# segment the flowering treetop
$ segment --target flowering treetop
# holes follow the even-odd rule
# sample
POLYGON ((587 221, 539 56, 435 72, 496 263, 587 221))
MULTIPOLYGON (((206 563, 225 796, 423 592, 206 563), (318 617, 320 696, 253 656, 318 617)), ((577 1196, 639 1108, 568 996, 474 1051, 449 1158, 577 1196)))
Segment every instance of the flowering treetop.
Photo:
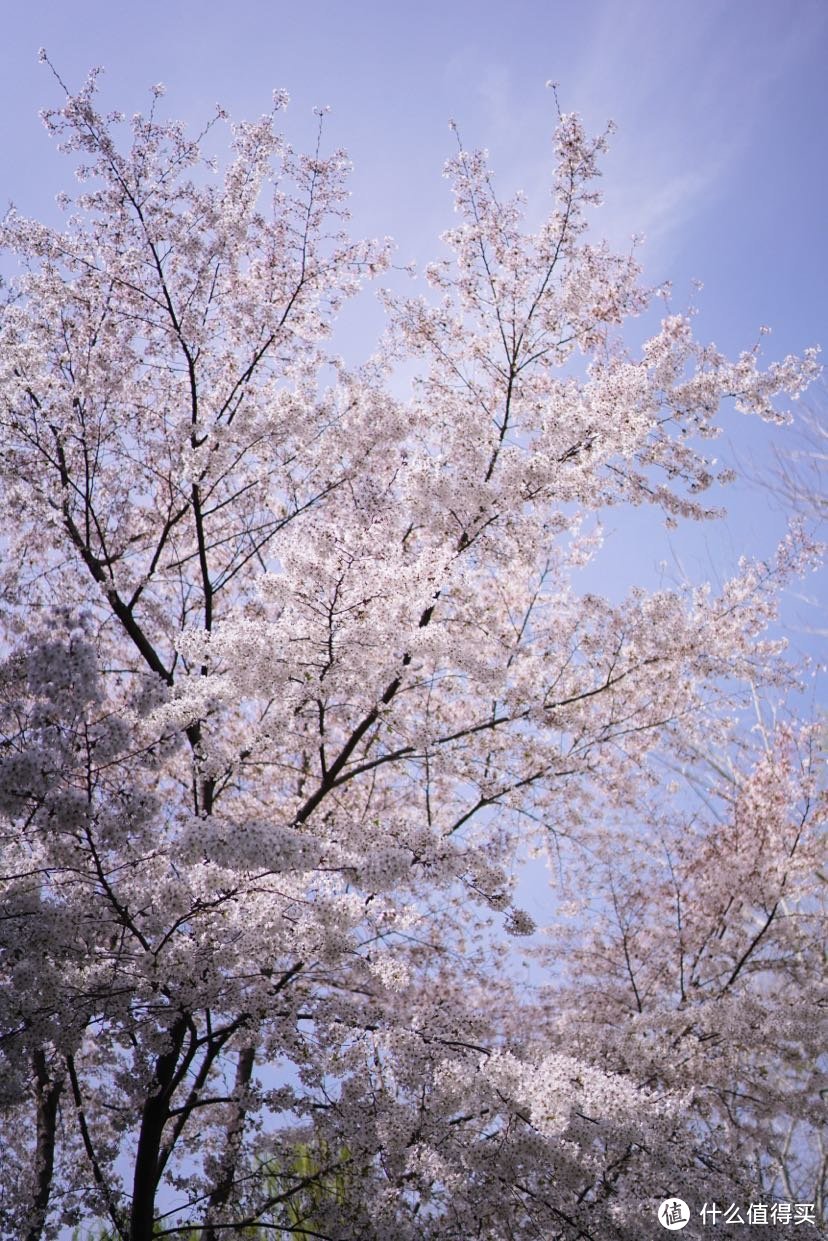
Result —
MULTIPOLYGON (((0 1203, 27 1241, 97 1218, 129 1241, 198 1228, 207 1241, 240 1226, 324 1237, 630 1237, 654 1234, 641 1203, 708 1184, 726 1194, 751 1182, 746 1163, 677 1097, 683 1087, 639 1056, 623 1063, 600 1030, 583 1043, 578 1003, 555 1025, 511 983, 501 932, 531 934, 533 921, 513 903, 514 860, 520 848, 574 846, 607 857, 614 818, 652 794, 655 754, 685 768, 705 744, 732 745, 734 708, 752 687, 792 683, 778 645, 763 636, 779 585, 808 564, 813 549, 793 534, 769 564, 746 563, 720 591, 632 591, 621 603, 577 590, 577 573, 597 544, 588 519, 609 505, 646 504, 667 521, 716 516, 698 498, 717 478, 704 449, 722 401, 773 420, 779 394, 796 395, 816 372, 815 351, 761 369, 758 347, 732 361, 694 339, 690 317, 670 313, 636 356, 625 347, 621 327, 649 304, 635 260, 589 241, 586 222, 606 138, 590 139, 574 114, 558 118, 551 212, 535 235, 523 232, 522 202, 497 199, 484 155, 461 148, 448 165, 459 223, 444 236, 451 257, 429 267, 430 297, 387 296, 390 336, 364 367, 348 369, 325 345, 340 305, 389 263, 389 245, 348 237, 344 153, 298 155, 276 129, 283 95, 260 121, 231 127, 231 159, 220 173, 201 148, 225 117, 220 111, 198 139, 158 115, 159 88, 148 115, 101 114, 95 75, 45 121, 63 149, 78 156, 80 187, 56 228, 7 213, 0 240, 21 264, 0 315, 0 504, 8 548, 0 588, 6 658, 0 679, 3 918, 0 937, 6 1160, 0 1203), (421 360, 413 398, 393 396, 388 376, 402 357, 421 360)), ((706 864, 708 839, 686 871, 696 956, 710 916, 692 870, 706 864)), ((745 783, 743 797, 763 797, 763 767, 745 783)))

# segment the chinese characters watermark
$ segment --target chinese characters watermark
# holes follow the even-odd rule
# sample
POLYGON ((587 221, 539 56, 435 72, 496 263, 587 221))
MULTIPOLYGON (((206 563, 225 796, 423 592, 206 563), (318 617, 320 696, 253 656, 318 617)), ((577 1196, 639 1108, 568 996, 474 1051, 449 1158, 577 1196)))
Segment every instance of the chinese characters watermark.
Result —
MULTIPOLYGON (((816 1206, 814 1202, 791 1202, 751 1203, 745 1208, 733 1203, 725 1205, 706 1201, 697 1212, 704 1227, 732 1224, 761 1225, 817 1225, 816 1206)), ((671 1197, 662 1201, 657 1210, 657 1216, 662 1228, 673 1231, 681 1230, 690 1222, 692 1211, 681 1198, 671 1197)))
POLYGON ((690 1210, 686 1202, 679 1198, 668 1198, 661 1203, 658 1209, 658 1220, 665 1229, 674 1231, 683 1229, 690 1220, 690 1210))

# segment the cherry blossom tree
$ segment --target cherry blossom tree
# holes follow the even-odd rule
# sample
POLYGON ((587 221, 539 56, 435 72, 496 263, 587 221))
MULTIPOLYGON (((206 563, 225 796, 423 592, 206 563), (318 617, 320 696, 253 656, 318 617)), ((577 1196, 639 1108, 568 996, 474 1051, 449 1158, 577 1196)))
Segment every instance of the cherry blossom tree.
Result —
POLYGON ((607 135, 590 139, 575 115, 559 114, 550 212, 534 234, 525 230, 523 201, 497 198, 484 155, 459 148, 447 166, 458 216, 423 298, 385 292, 390 331, 362 367, 348 367, 328 342, 340 305, 390 264, 389 243, 354 241, 347 232, 347 157, 332 153, 297 154, 276 128, 285 96, 259 121, 231 126, 228 162, 208 157, 227 119, 219 110, 198 139, 160 115, 160 87, 146 116, 101 113, 95 75, 44 119, 63 150, 77 157, 80 186, 57 227, 7 213, 0 238, 20 269, 6 290, 0 320, 0 500, 4 533, 0 686, 0 1055, 0 1211, 6 1235, 33 1241, 97 1225, 121 1241, 237 1235, 344 1238, 641 1238, 658 1234, 655 1207, 666 1196, 744 1200, 792 1170, 802 1144, 782 1154, 787 1123, 811 1134, 818 1125, 805 1058, 816 1046, 818 943, 815 791, 809 765, 791 757, 811 733, 779 732, 757 763, 739 766, 741 706, 798 681, 768 630, 779 589, 814 559, 806 539, 794 531, 768 563, 745 563, 721 590, 632 591, 619 603, 580 587, 579 574, 598 549, 602 509, 643 504, 668 523, 717 517, 699 497, 719 476, 707 451, 722 403, 776 422, 778 395, 796 396, 817 372, 815 350, 762 368, 758 346, 731 360, 693 337, 691 316, 667 312, 639 353, 624 346, 623 323, 651 305, 635 259, 588 240, 587 224, 607 135), (555 861, 564 847, 578 868, 570 889, 594 900, 590 918, 556 916, 550 933, 567 963, 549 972, 554 999, 526 993, 514 972, 513 940, 536 929, 514 898, 518 859, 528 848, 555 861), (685 830, 659 772, 697 762, 702 744, 734 764, 715 794, 727 811, 685 830), (400 397, 393 368, 411 358, 420 368, 411 396, 400 397))
POLYGON ((643 802, 647 833, 629 832, 629 819, 612 832, 582 833, 580 866, 591 875, 579 900, 570 899, 541 955, 566 962, 566 973, 545 996, 542 1041, 578 1048, 584 1058, 646 1083, 683 1092, 692 1119, 715 1147, 748 1172, 757 1197, 814 1203, 817 1219, 823 1214, 827 1171, 822 1106, 826 1083, 824 1056, 825 952, 824 798, 817 781, 818 728, 795 731, 781 722, 772 731, 759 726, 759 754, 752 754, 744 739, 719 759, 702 752, 692 771, 704 794, 692 817, 643 802), (632 863, 620 870, 614 858, 622 847, 632 863))
POLYGON ((775 450, 773 466, 770 471, 759 472, 755 480, 779 500, 783 506, 801 514, 804 519, 818 525, 825 520, 826 505, 824 476, 828 435, 825 412, 826 399, 823 385, 816 398, 809 401, 797 420, 792 444, 775 450))

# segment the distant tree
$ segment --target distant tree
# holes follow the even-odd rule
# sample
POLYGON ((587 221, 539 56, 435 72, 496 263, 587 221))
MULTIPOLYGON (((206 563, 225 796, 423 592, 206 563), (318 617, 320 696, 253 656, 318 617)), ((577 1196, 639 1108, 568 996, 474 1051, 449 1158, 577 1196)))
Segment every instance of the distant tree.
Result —
MULTIPOLYGON (((813 395, 803 401, 781 444, 774 447, 770 462, 763 466, 755 462, 747 473, 749 481, 771 497, 776 507, 806 523, 807 528, 824 541, 825 523, 828 518, 828 488, 826 484, 826 467, 828 463, 828 398, 824 385, 819 385, 813 395)), ((828 623, 819 599, 812 595, 799 596, 808 608, 802 612, 798 628, 819 637, 828 635, 828 623)))
POLYGON ((807 403, 796 421, 794 442, 784 450, 776 449, 775 463, 768 480, 770 487, 788 510, 792 510, 815 522, 823 523, 828 515, 828 498, 825 479, 828 462, 828 421, 825 416, 826 396, 824 389, 818 399, 807 403))
POLYGON ((616 832, 583 833, 588 877, 580 901, 572 899, 542 957, 564 965, 564 977, 548 990, 537 1036, 546 1044, 577 1049, 583 1058, 658 1089, 682 1092, 692 1124, 709 1149, 742 1169, 755 1198, 814 1203, 816 1219, 824 1218, 828 1165, 824 1136, 824 1099, 828 1083, 824 1033, 826 938, 825 795, 819 784, 819 730, 813 726, 795 732, 780 722, 772 732, 760 727, 758 756, 743 742, 717 761, 710 782, 710 758, 695 763, 694 778, 703 782, 704 801, 691 816, 644 801, 641 820, 634 816, 616 832), (619 869, 617 858, 621 848, 627 860, 619 869))
MULTIPOLYGON (((705 452, 722 399, 773 421, 778 394, 796 395, 817 371, 813 352, 761 369, 755 349, 732 361, 694 340, 687 317, 669 313, 637 357, 625 350, 620 327, 649 303, 635 262, 584 236, 605 138, 589 139, 575 115, 559 116, 551 212, 535 235, 522 232, 522 202, 497 200, 483 155, 461 149, 448 164, 459 222, 444 236, 452 256, 427 268, 432 299, 387 296, 392 334, 366 365, 350 370, 324 344, 341 303, 388 264, 389 247, 346 235, 346 156, 297 155, 275 129, 281 94, 267 117, 231 129, 232 158, 220 175, 202 153, 223 114, 197 139, 155 113, 124 119, 98 111, 94 76, 45 120, 63 149, 78 156, 81 185, 60 228, 7 214, 0 241, 21 266, 0 313, 0 503, 5 543, 0 585, 0 979, 0 1212, 5 1236, 35 1240, 98 1224, 123 1241, 255 1234, 350 1239, 644 1238, 657 1235, 656 1204, 676 1192, 693 1204, 776 1187, 781 1117, 816 1128, 807 1055, 819 1011, 811 808, 795 845, 786 788, 812 788, 790 757, 744 769, 722 822, 683 830, 654 784, 665 760, 683 768, 701 745, 739 756, 738 708, 764 687, 782 691, 797 678, 764 634, 779 587, 811 562, 811 548, 792 535, 769 565, 746 563, 720 593, 633 590, 621 604, 577 587, 595 540, 589 517, 611 506, 646 504, 669 521, 715 517, 697 498, 716 478, 705 452), (572 899, 595 880, 601 911, 565 958, 587 987, 559 991, 554 1014, 514 982, 509 938, 534 930, 512 895, 517 854, 529 846, 584 859, 572 899), (781 980, 790 1026, 765 1039, 764 981, 781 980), (421 363, 413 398, 395 398, 388 379, 398 360, 421 363), (615 821, 649 804, 623 852, 615 821), (762 1078, 762 1099, 736 1100, 734 1083, 762 1078)), ((770 751, 789 755, 793 732, 770 751)))

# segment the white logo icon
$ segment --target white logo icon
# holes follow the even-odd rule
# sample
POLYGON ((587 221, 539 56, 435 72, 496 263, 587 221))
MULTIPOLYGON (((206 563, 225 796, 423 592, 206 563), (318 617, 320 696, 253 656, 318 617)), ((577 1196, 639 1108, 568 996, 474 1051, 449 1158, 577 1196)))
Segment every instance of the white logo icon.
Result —
POLYGON ((661 1203, 657 1213, 660 1224, 667 1230, 674 1231, 683 1229, 690 1222, 690 1211, 688 1205, 679 1198, 668 1198, 661 1203))

